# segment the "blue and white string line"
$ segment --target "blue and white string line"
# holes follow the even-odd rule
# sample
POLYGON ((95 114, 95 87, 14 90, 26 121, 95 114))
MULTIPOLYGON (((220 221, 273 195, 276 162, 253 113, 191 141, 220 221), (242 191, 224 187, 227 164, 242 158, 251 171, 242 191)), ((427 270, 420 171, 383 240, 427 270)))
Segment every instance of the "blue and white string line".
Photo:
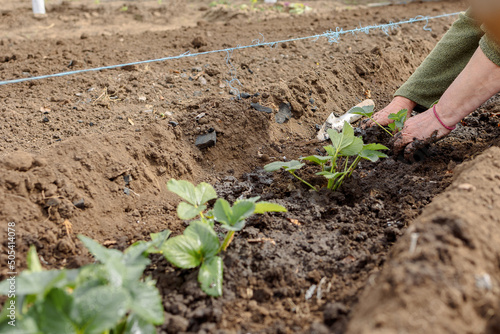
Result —
POLYGON ((423 29, 427 31, 432 31, 428 26, 430 20, 448 17, 456 16, 460 14, 459 12, 432 16, 424 16, 420 15, 414 18, 397 22, 391 22, 387 24, 365 26, 349 30, 345 30, 338 28, 334 31, 331 30, 321 34, 269 42, 266 42, 262 34, 262 41, 258 39, 253 41, 252 44, 216 50, 195 53, 187 52, 180 55, 120 64, 70 71, 38 76, 8 80, 0 81, 0 86, 5 85, 66 76, 85 73, 125 67, 150 63, 181 59, 191 57, 195 57, 218 53, 226 53, 226 63, 230 70, 230 74, 232 78, 228 83, 230 88, 237 92, 239 91, 232 86, 233 83, 240 83, 236 76, 236 69, 231 62, 231 56, 234 51, 258 47, 262 46, 277 47, 278 44, 297 41, 310 40, 317 41, 320 37, 325 37, 329 43, 339 43, 339 40, 342 35, 350 34, 354 35, 362 32, 368 34, 373 30, 380 30, 386 34, 404 24, 411 24, 419 22, 427 22, 423 29))

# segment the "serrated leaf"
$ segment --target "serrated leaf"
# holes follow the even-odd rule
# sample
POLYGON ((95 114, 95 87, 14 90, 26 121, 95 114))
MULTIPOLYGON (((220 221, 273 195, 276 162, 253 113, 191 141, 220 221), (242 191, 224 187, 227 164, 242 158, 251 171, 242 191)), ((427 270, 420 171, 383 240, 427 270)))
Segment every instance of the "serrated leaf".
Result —
POLYGON ((203 182, 202 182, 195 187, 196 202, 196 206, 199 206, 204 204, 213 199, 217 198, 217 195, 214 189, 210 184, 203 182))
POLYGON ((209 295, 214 297, 218 297, 222 295, 223 269, 223 262, 221 258, 216 256, 204 261, 201 267, 198 276, 198 280, 200 284, 203 291, 209 295))
POLYGON ((184 235, 197 239, 200 244, 200 250, 202 257, 202 261, 204 257, 205 258, 211 257, 217 254, 220 244, 219 239, 217 235, 211 226, 200 221, 194 221, 188 226, 184 232, 184 235))
POLYGON ((326 163, 331 160, 331 157, 329 156, 322 156, 316 155, 312 155, 307 157, 302 158, 302 160, 310 161, 319 165, 322 165, 326 163))
POLYGON ((167 189, 172 192, 173 192, 194 206, 197 206, 196 199, 197 197, 194 185, 188 181, 171 179, 167 184, 167 189))
POLYGON ((206 203, 211 200, 217 198, 216 193, 214 189, 210 184, 202 182, 195 187, 192 183, 184 180, 179 180, 171 179, 167 184, 168 190, 172 191, 192 205, 196 207, 206 203))
POLYGON ((41 304, 36 304, 30 312, 36 320, 37 325, 40 331, 44 333, 74 333, 78 325, 71 318, 70 313, 74 306, 73 297, 69 295, 62 289, 54 288, 47 295, 41 304))
POLYGON ((364 144, 362 139, 358 137, 354 137, 352 143, 347 146, 343 148, 338 152, 339 156, 351 156, 358 155, 361 151, 363 148, 364 144))
POLYGON ((343 127, 343 131, 340 133, 332 129, 328 129, 327 132, 330 137, 330 139, 335 150, 336 153, 350 145, 354 140, 354 130, 350 124, 346 120, 343 127))
POLYGON ((169 239, 163 244, 162 252, 165 258, 176 267, 186 269, 194 268, 200 265, 202 260, 201 247, 199 240, 185 235, 181 235, 169 239))
POLYGON ((39 272, 43 271, 43 269, 39 260, 38 254, 37 253, 35 245, 31 245, 28 251, 27 256, 27 266, 29 271, 32 272, 39 272))
POLYGON ((180 219, 184 220, 188 220, 192 219, 196 217, 207 208, 206 205, 203 205, 196 207, 190 204, 185 202, 180 202, 177 208, 177 214, 180 219))
POLYGON ((255 203, 248 201, 239 201, 235 203, 233 207, 224 199, 218 199, 214 206, 214 216, 216 221, 222 224, 225 229, 236 231, 241 230, 244 226, 244 220, 249 217, 254 213, 255 209, 255 203))
POLYGON ((150 323, 158 325, 162 324, 164 320, 162 301, 161 297, 157 288, 153 285, 141 282, 137 282, 130 286, 128 290, 132 298, 129 307, 133 312, 143 319, 150 323))
POLYGON ((81 334, 99 334, 114 327, 127 312, 127 305, 129 304, 128 293, 122 288, 107 286, 99 286, 82 294, 76 288, 73 294, 74 298, 74 306, 71 313, 71 319, 78 324, 81 334))
POLYGON ((255 206, 254 214, 262 214, 268 212, 287 212, 286 208, 278 204, 267 202, 257 202, 255 206))

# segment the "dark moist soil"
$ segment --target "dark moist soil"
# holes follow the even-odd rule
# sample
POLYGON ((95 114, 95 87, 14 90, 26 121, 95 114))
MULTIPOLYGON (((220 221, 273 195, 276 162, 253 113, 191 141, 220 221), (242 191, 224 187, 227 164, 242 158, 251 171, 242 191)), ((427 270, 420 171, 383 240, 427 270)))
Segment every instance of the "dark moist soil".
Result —
MULTIPOLYGON (((316 193, 284 171, 273 175, 260 170, 245 174, 239 179, 231 176, 225 177, 216 184, 217 193, 229 201, 256 196, 278 203, 289 209, 287 214, 268 214, 250 219, 244 230, 237 235, 224 257, 224 297, 219 299, 207 298, 197 287, 196 272, 175 270, 163 259, 157 257, 152 272, 162 291, 168 320, 161 328, 168 333, 186 332, 231 333, 343 333, 350 317, 351 308, 359 302, 358 295, 370 278, 380 270, 391 247, 412 221, 433 198, 450 184, 455 166, 492 145, 498 145, 500 119, 495 115, 497 102, 493 99, 463 122, 447 139, 424 149, 419 156, 420 162, 411 164, 390 158, 374 163, 363 162, 352 178, 346 181, 339 192, 329 192, 321 178, 313 178, 312 167, 298 174, 322 189, 316 193), (306 301, 307 290, 312 293, 306 301)), ((384 135, 381 141, 390 144, 383 132, 370 128, 368 137, 384 135)), ((311 155, 319 148, 317 144, 300 151, 311 155)))

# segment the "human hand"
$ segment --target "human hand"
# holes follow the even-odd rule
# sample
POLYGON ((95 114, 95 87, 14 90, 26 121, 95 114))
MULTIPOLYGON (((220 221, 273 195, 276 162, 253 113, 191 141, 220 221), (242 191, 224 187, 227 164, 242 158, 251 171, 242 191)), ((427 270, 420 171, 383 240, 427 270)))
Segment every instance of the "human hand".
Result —
POLYGON ((443 126, 435 116, 432 109, 427 110, 427 111, 409 119, 402 130, 394 136, 394 147, 393 149, 396 156, 403 151, 405 159, 410 161, 414 161, 413 154, 418 150, 431 143, 435 142, 449 134, 451 131, 443 126))
POLYGON ((372 117, 375 122, 370 119, 366 120, 361 124, 361 128, 365 128, 373 126, 376 122, 382 126, 386 126, 394 121, 389 119, 388 116, 393 113, 397 113, 403 109, 408 109, 408 117, 410 116, 413 109, 416 105, 416 103, 404 97, 400 96, 396 96, 391 102, 391 103, 381 110, 375 113, 372 117))

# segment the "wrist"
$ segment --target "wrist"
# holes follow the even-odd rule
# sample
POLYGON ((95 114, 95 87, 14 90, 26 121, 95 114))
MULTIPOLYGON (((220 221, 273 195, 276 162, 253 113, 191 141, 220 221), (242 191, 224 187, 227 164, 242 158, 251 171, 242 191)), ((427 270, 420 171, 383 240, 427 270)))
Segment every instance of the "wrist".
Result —
POLYGON ((392 101, 391 103, 393 103, 402 109, 412 110, 416 107, 417 103, 405 97, 401 96, 395 96, 392 101))

